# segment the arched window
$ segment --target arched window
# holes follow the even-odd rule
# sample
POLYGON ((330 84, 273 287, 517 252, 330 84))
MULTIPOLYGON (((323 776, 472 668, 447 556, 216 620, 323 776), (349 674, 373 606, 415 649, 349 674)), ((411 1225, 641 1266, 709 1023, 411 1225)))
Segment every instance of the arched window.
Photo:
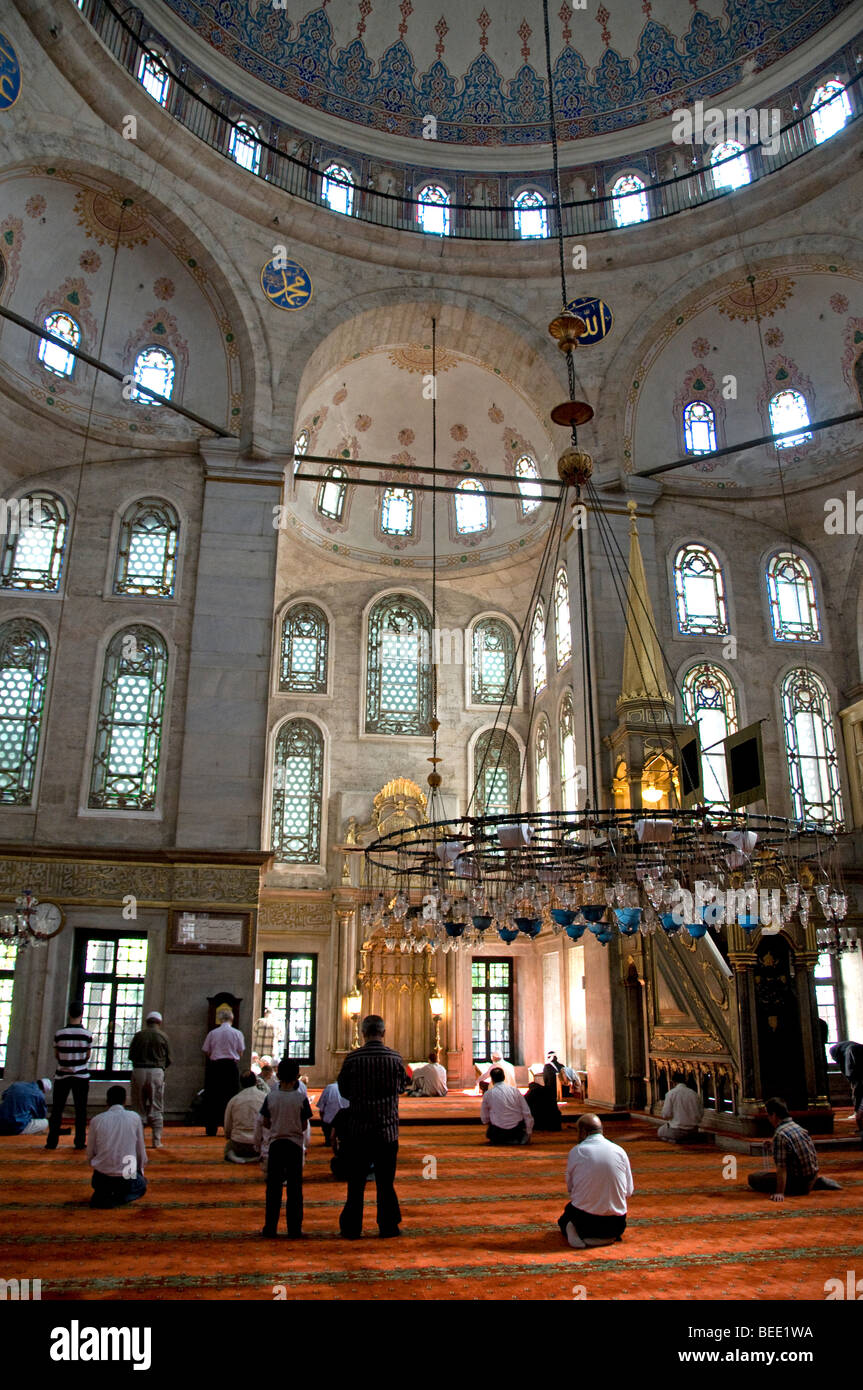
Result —
POLYGON ((500 729, 483 731, 478 737, 474 747, 474 772, 476 813, 482 815, 496 815, 517 813, 519 809, 519 798, 521 763, 519 748, 511 734, 500 729))
POLYGON ((546 719, 542 718, 538 724, 535 737, 535 772, 536 808, 541 814, 551 811, 551 779, 549 745, 549 727, 546 719))
POLYGON ((327 481, 320 484, 317 501, 317 509, 320 514, 335 521, 342 521, 347 494, 347 485, 345 481, 348 477, 347 471, 338 464, 327 468, 326 475, 327 481))
MULTIPOLYGON (((46 369, 59 376, 69 378, 73 376, 76 359, 73 353, 45 338, 40 338, 37 354, 39 360, 46 369)), ((64 311, 56 311, 48 314, 43 321, 43 328, 74 347, 78 347, 81 341, 81 331, 79 325, 64 311)))
POLYGON ((784 448, 795 447, 812 440, 812 433, 803 428, 811 424, 806 398, 798 391, 787 388, 775 394, 770 400, 768 407, 771 430, 775 436, 787 431, 800 429, 802 432, 776 439, 776 448, 784 448))
POLYGON ((618 227, 636 224, 648 220, 649 215, 648 204, 644 181, 636 175, 629 174, 619 177, 612 187, 613 213, 615 222, 618 227))
POLYGON ((412 536, 414 529, 414 490, 392 486, 385 491, 381 506, 381 529, 383 533, 398 536, 412 536))
POLYGON ((788 673, 782 684, 782 698, 785 738, 794 815, 802 821, 830 826, 839 826, 843 819, 842 799, 829 693, 820 677, 809 670, 799 668, 788 673))
POLYGON ((49 637, 39 623, 18 617, 0 626, 0 805, 31 805, 42 725, 50 651, 49 637))
POLYGON ((425 605, 412 596, 399 594, 385 596, 375 604, 369 614, 368 628, 366 714, 365 728, 367 733, 395 735, 426 735, 431 714, 431 668, 430 664, 431 630, 430 615, 425 605))
POLYGON ((813 95, 810 106, 815 142, 821 144, 842 129, 850 118, 852 113, 849 98, 842 83, 838 79, 833 79, 818 87, 813 95))
POLYGON ((179 519, 172 505, 159 498, 146 498, 135 502, 128 508, 121 521, 113 590, 114 594, 141 595, 162 598, 173 597, 175 590, 179 533, 179 519))
POLYGON ((536 608, 531 630, 531 650, 534 693, 538 692, 547 685, 547 670, 545 632, 545 621, 543 605, 539 603, 536 608))
POLYGON ((712 551, 702 545, 690 544, 679 549, 674 565, 675 592, 679 633, 686 635, 725 634, 729 631, 721 565, 712 551))
POLYGON ((327 676, 329 633, 328 621, 323 611, 312 603, 302 602, 289 608, 283 620, 281 640, 279 690, 283 692, 315 694, 325 694, 327 690, 327 676))
POLYGON ((481 483, 475 478, 470 477, 458 483, 455 498, 456 530, 459 535, 480 533, 489 528, 489 514, 487 497, 481 483))
POLYGON ((688 671, 682 683, 682 696, 686 722, 698 725, 702 753, 701 766, 704 804, 728 804, 729 796, 724 749, 721 742, 737 730, 737 706, 734 688, 728 677, 720 668, 707 664, 699 664, 688 671))
POLYGON ((256 175, 260 168, 262 147, 256 131, 248 122, 240 122, 231 127, 229 146, 229 156, 242 167, 256 175))
POLYGON ((537 190, 525 190, 514 199, 514 216, 515 226, 518 236, 525 239, 534 238, 543 238, 548 236, 547 202, 537 190))
POLYGON ((176 372, 176 363, 172 354, 162 348, 152 345, 141 350, 136 357, 133 369, 133 379, 137 385, 131 391, 130 396, 131 400, 158 407, 163 403, 154 399, 145 392, 137 388, 142 387, 168 399, 172 396, 176 372))
POLYGON ((471 703, 477 705, 495 705, 512 702, 515 684, 515 641, 511 628, 502 619, 488 618, 479 621, 473 626, 471 654, 471 703))
POLYGON ((554 595, 557 669, 560 670, 570 658, 572 653, 572 638, 570 604, 568 581, 566 570, 561 566, 556 577, 554 595))
POLYGON ((436 235, 448 235, 450 231, 450 196, 443 187, 436 185, 427 185, 418 193, 417 208, 417 217, 423 232, 436 235))
POLYGON ((781 552, 771 556, 767 566, 767 586, 773 636, 776 641, 817 642, 821 640, 821 628, 814 581, 810 567, 800 555, 788 552, 781 552))
POLYGON ((690 402, 684 407, 683 416, 685 451, 689 454, 699 455, 713 452, 717 448, 714 409, 706 402, 700 400, 690 402))
POLYGON ((533 458, 528 455, 523 455, 515 462, 515 475, 518 481, 518 489, 520 494, 522 515, 527 516, 533 513, 539 506, 542 499, 542 490, 538 468, 533 458))
POLYGON ((139 63, 137 76, 139 81, 147 92, 161 106, 166 106, 170 84, 170 77, 166 67, 155 54, 143 52, 139 63))
POLYGON ((7 589, 21 589, 55 593, 60 588, 68 528, 68 513, 64 502, 52 493, 38 491, 17 499, 17 518, 14 513, 15 501, 7 505, 7 519, 2 529, 9 532, 4 554, 0 587, 7 589))
POLYGON ((732 140, 716 145, 713 149, 710 157, 714 186, 719 189, 734 190, 750 183, 751 175, 748 158, 741 143, 732 140))
POLYGON ((302 457, 305 456, 308 451, 310 440, 309 432, 304 428, 298 435, 294 445, 294 476, 299 472, 302 457))
POLYGON ((561 702, 559 720, 560 775, 562 798, 562 809, 573 814, 578 808, 579 775, 576 760, 576 747, 574 727, 574 708, 571 694, 567 690, 561 702))
POLYGON ((135 624, 115 634, 107 648, 99 699, 93 763, 88 806, 98 809, 151 811, 155 809, 168 667, 167 651, 163 638, 150 627, 135 624))
POLYGON ((331 209, 344 215, 351 215, 353 211, 354 191, 354 177, 349 169, 336 163, 331 163, 324 172, 322 183, 322 197, 331 209))
POLYGON ((275 743, 271 827, 272 849, 277 863, 317 864, 321 862, 321 835, 323 796, 324 742, 319 727, 308 719, 289 719, 279 730, 275 743))

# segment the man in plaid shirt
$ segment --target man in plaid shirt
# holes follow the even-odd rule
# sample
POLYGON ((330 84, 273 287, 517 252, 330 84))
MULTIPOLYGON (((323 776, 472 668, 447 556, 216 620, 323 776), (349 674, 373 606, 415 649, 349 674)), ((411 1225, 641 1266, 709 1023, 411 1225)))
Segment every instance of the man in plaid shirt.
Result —
POLYGON ((773 1098, 764 1103, 766 1111, 774 1130, 772 1148, 775 1170, 751 1173, 748 1177, 749 1186, 755 1191, 768 1193, 773 1202, 784 1202, 785 1195, 807 1195, 810 1191, 823 1188, 838 1189, 840 1185, 832 1180, 819 1177, 817 1152, 810 1134, 801 1126, 792 1120, 784 1100, 773 1098))

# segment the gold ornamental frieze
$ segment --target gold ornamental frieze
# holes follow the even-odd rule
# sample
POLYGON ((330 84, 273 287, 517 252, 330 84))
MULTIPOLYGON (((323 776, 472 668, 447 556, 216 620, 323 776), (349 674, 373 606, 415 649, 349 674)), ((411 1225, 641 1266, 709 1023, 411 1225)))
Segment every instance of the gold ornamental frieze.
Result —
POLYGON ((165 907, 174 904, 228 905, 255 908, 258 900, 259 871, 256 867, 130 863, 66 859, 16 858, 0 859, 0 898, 15 898, 23 887, 30 887, 38 897, 52 897, 66 902, 105 906, 122 906, 125 899, 134 895, 140 906, 165 907))

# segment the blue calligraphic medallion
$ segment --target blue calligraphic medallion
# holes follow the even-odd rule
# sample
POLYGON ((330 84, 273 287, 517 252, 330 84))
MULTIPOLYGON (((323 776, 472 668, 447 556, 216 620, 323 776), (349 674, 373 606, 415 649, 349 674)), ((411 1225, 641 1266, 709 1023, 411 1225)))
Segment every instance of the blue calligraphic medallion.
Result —
POLYGON ((293 260, 287 260, 283 266, 280 258, 275 258, 263 266, 260 277, 262 290, 269 301, 278 308, 290 311, 298 310, 306 307, 312 298, 313 288, 311 278, 305 268, 293 260))
POLYGON ((594 345, 606 337, 611 331, 614 321, 614 316, 609 306, 600 298, 584 296, 570 302, 567 308, 585 321, 586 333, 578 339, 579 347, 594 345))
POLYGON ((5 35, 0 32, 0 110, 12 107, 17 100, 21 90, 21 72, 18 57, 11 43, 5 35))

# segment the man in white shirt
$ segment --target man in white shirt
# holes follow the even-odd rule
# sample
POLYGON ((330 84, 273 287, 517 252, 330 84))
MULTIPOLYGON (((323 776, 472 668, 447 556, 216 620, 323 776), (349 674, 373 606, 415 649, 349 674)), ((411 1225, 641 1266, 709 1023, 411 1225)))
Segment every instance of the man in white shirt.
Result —
POLYGON ((620 1239, 626 1226, 627 1200, 634 1190, 629 1158, 624 1150, 604 1137, 600 1118, 595 1115, 581 1115, 577 1124, 577 1143, 569 1153, 566 1177, 569 1201, 558 1222, 562 1233, 573 1248, 580 1249, 610 1244, 620 1239))
POLYGON ((703 1106, 698 1094, 683 1082, 682 1078, 678 1078, 677 1083, 667 1092, 662 1111, 662 1118, 670 1122, 658 1127, 657 1136, 660 1140, 671 1142, 682 1142, 690 1138, 697 1137, 699 1126, 703 1118, 703 1106))
POLYGON ((330 1082, 322 1091, 317 1103, 325 1145, 330 1147, 335 1119, 340 1110, 349 1108, 349 1102, 341 1096, 336 1082, 330 1082))
POLYGON ((204 1117, 207 1136, 214 1136, 223 1120, 226 1104, 239 1090, 239 1063, 245 1050, 245 1043, 242 1033, 233 1027, 233 1011, 225 1005, 216 1011, 217 1026, 208 1033, 201 1048, 206 1057, 204 1092, 204 1117))
POLYGON ((515 1145, 528 1143, 535 1123, 530 1110, 517 1087, 507 1084, 502 1067, 495 1066, 490 1069, 491 1088, 483 1095, 480 1114, 481 1122, 487 1125, 487 1140, 494 1145, 515 1145))
POLYGON ((228 1101, 224 1117, 225 1148, 224 1157, 226 1161, 237 1163, 255 1162, 259 1156, 255 1143, 255 1122, 269 1090, 263 1092, 256 1086, 254 1073, 250 1070, 243 1073, 240 1078, 240 1091, 228 1101))
POLYGON ((147 1182, 142 1171, 148 1162, 142 1122, 139 1115, 125 1108, 126 1092, 123 1086, 115 1085, 108 1088, 106 1099, 108 1108, 94 1117, 90 1123, 87 1139, 88 1158, 93 1171, 90 1207, 105 1209, 118 1207, 137 1200, 147 1191, 147 1182))
POLYGON ((496 1067, 502 1070, 506 1084, 515 1088, 516 1084, 515 1070, 512 1064, 504 1060, 500 1051, 492 1051, 491 1056, 491 1062, 489 1068, 479 1076, 478 1083, 481 1088, 490 1084, 492 1070, 496 1067))
POLYGON ((446 1081, 446 1069, 437 1062, 437 1053, 433 1050, 429 1055, 428 1063, 414 1070, 411 1087, 406 1094, 415 1096, 428 1097, 434 1096, 445 1097, 448 1093, 446 1081))

